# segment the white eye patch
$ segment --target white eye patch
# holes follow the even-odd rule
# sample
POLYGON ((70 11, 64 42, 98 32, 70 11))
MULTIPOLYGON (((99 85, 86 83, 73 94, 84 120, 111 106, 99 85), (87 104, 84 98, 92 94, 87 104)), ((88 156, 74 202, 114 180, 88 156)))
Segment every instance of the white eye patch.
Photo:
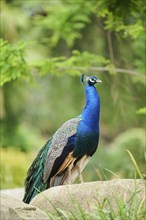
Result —
POLYGON ((95 80, 91 79, 90 79, 89 78, 90 82, 94 83, 96 80, 94 79, 95 80))

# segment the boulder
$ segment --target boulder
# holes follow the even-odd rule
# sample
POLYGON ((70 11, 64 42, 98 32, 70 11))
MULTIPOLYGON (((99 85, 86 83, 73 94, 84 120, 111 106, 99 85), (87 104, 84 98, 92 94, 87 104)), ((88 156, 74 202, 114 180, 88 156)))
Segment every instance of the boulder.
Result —
POLYGON ((15 188, 13 189, 4 189, 0 190, 0 193, 13 197, 17 199, 22 200, 24 195, 24 188, 15 188))
MULTIPOLYGON (((68 215, 73 217, 73 213, 76 213, 76 216, 79 216, 84 213, 88 215, 96 212, 101 209, 106 211, 104 212, 110 212, 112 209, 115 213, 120 211, 121 207, 125 208, 125 207, 129 210, 136 210, 140 203, 144 206, 145 188, 145 184, 143 180, 123 179, 113 179, 115 180, 105 181, 89 182, 81 184, 77 184, 61 186, 54 187, 47 190, 39 194, 32 200, 30 204, 39 208, 55 216, 59 216, 62 212, 64 216, 68 215)), ((89 219, 91 219, 91 215, 90 215, 89 219)), ((77 217, 80 219, 82 218, 77 217)))
POLYGON ((31 205, 26 204, 14 198, 7 195, 1 194, 1 202, 0 215, 0 219, 3 220, 35 220, 48 220, 50 219, 48 215, 42 210, 41 210, 37 207, 35 207, 31 205))

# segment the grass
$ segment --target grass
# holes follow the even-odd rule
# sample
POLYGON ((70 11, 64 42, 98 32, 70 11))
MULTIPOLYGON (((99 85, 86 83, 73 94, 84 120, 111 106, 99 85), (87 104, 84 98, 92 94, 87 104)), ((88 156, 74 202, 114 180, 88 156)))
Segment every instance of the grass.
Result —
POLYGON ((141 179, 145 179, 144 178, 141 172, 135 159, 131 153, 131 152, 127 150, 128 154, 129 154, 132 161, 137 171, 137 172, 139 175, 141 179))
MULTIPOLYGON (((127 200, 126 198, 126 201, 117 195, 114 195, 114 202, 116 205, 116 209, 115 207, 108 198, 104 198, 102 203, 98 201, 98 195, 96 198, 96 207, 93 212, 86 212, 81 206, 76 199, 72 197, 72 196, 69 191, 69 197, 72 204, 72 209, 71 211, 67 210, 63 210, 59 208, 55 207, 55 205, 50 201, 48 197, 44 195, 48 202, 53 206, 55 213, 48 213, 49 216, 51 220, 145 220, 146 218, 146 209, 145 198, 141 199, 141 201, 137 201, 137 194, 139 193, 139 189, 137 188, 136 181, 136 177, 135 180, 135 191, 131 194, 129 199, 127 200)), ((146 187, 146 183, 135 159, 131 153, 130 151, 127 151, 134 165, 136 170, 144 184, 146 187)), ((111 170, 107 170, 113 174, 114 174, 111 170)))
MULTIPOLYGON (((97 199, 96 203, 96 208, 94 212, 90 213, 86 213, 82 208, 80 204, 70 195, 70 198, 73 205, 73 209, 69 212, 67 210, 63 210, 56 207, 54 207, 55 213, 48 213, 50 219, 55 220, 142 220, 146 219, 146 212, 145 201, 141 200, 138 205, 137 203, 136 196, 138 192, 135 184, 135 190, 128 201, 125 203, 122 199, 115 195, 115 199, 117 206, 117 210, 114 209, 111 203, 108 198, 104 198, 102 204, 97 199)), ((3 149, 3 147, 0 151, 1 158, 0 162, 1 170, 0 178, 1 184, 1 188, 9 188, 20 187, 24 185, 24 181, 26 174, 28 168, 34 158, 34 154, 30 153, 24 153, 17 150, 3 149)), ((127 151, 127 153, 132 162, 135 169, 141 179, 145 182, 144 178, 136 161, 130 151, 127 151)), ((101 168, 96 175, 97 175, 101 181, 102 179, 107 180, 106 176, 103 169, 101 168)), ((104 169, 109 172, 116 177, 116 174, 108 169, 104 169)), ((47 200, 53 205, 49 199, 44 195, 47 200)), ((95 169, 97 172, 96 168, 95 169)), ((46 211, 48 210, 43 210, 46 211)))
POLYGON ((117 206, 116 210, 111 204, 111 203, 108 198, 104 199, 102 204, 100 204, 97 199, 97 204, 94 212, 88 213, 85 212, 78 203, 75 199, 71 198, 71 201, 73 205, 73 209, 72 211, 68 211, 60 209, 54 206, 49 199, 45 196, 46 199, 50 202, 53 207, 55 211, 55 214, 49 213, 45 210, 48 214, 51 220, 145 220, 146 216, 145 202, 144 199, 139 202, 141 203, 137 204, 136 201, 136 192, 134 192, 131 196, 130 200, 125 203, 122 199, 117 196, 114 197, 117 206))

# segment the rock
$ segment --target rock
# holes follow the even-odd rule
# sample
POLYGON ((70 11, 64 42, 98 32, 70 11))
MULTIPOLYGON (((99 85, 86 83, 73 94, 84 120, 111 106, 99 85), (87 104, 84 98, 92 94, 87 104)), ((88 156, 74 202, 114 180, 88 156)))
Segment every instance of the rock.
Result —
POLYGON ((22 200, 24 195, 24 188, 15 188, 13 189, 6 189, 0 190, 0 193, 13 197, 17 199, 22 200))
MULTIPOLYGON (((48 212, 57 217, 57 212, 56 208, 63 211, 61 212, 71 216, 71 213, 82 214, 80 212, 89 214, 97 212, 97 206, 99 211, 100 207, 106 211, 104 212, 110 212, 112 208, 113 212, 118 212, 119 206, 125 207, 130 210, 139 208, 137 207, 143 199, 144 202, 145 192, 145 188, 143 180, 123 179, 113 179, 115 180, 106 181, 88 182, 88 183, 68 185, 64 186, 59 186, 51 188, 39 194, 32 200, 30 204, 48 212)), ((143 202, 142 203, 144 206, 143 202)))
POLYGON ((1 201, 0 218, 2 220, 19 220, 23 219, 24 220, 48 220, 50 219, 48 215, 43 211, 38 208, 31 205, 26 204, 22 202, 7 195, 1 194, 1 201))

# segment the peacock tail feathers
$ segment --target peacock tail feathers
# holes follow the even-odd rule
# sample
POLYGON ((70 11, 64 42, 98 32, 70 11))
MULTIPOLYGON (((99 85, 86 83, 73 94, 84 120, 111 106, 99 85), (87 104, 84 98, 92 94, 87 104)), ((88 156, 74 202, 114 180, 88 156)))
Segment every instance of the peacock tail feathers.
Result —
POLYGON ((39 152, 37 156, 30 167, 27 173, 27 176, 25 180, 25 194, 23 200, 24 202, 29 203, 29 201, 41 191, 43 191, 47 188, 47 184, 44 184, 43 179, 44 172, 45 160, 46 156, 47 158, 48 151, 52 142, 52 138, 47 141, 47 142, 42 148, 39 152))

